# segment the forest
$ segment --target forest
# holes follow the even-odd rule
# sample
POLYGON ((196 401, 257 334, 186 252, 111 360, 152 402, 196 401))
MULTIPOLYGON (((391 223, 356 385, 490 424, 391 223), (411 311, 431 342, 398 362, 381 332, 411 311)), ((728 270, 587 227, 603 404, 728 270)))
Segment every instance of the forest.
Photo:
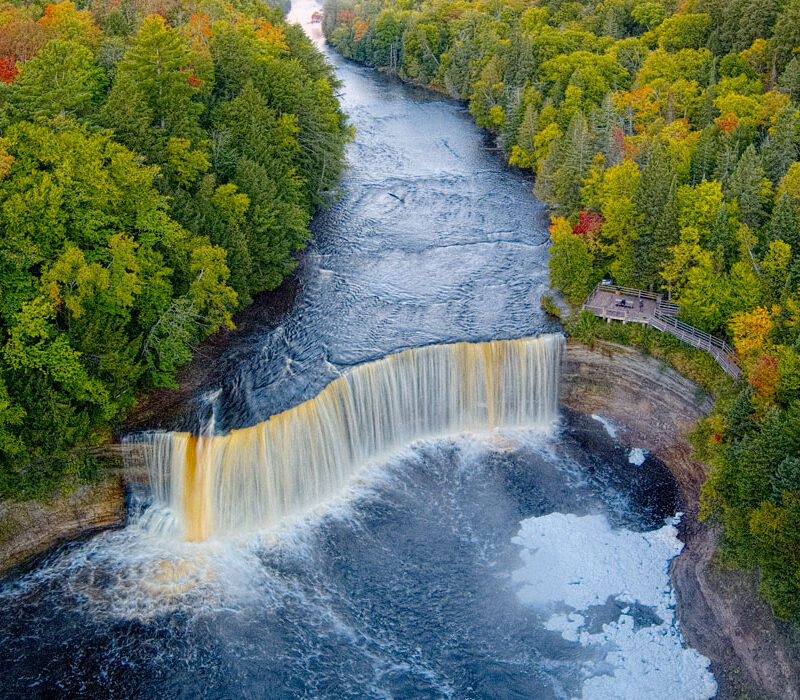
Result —
POLYGON ((724 539, 717 559, 723 564, 759 571, 760 591, 778 617, 800 623, 800 165, 798 161, 800 86, 800 0, 458 0, 327 0, 322 23, 326 37, 344 55, 466 101, 477 124, 491 132, 512 165, 533 173, 536 195, 551 208, 551 285, 573 303, 581 302, 597 282, 607 277, 618 284, 662 291, 679 305, 682 320, 730 340, 746 379, 727 396, 718 399, 714 413, 694 432, 698 453, 712 470, 703 488, 702 516, 724 526, 724 539))
POLYGON ((334 92, 338 85, 331 69, 299 28, 285 23, 282 9, 254 0, 96 0, 76 5, 68 0, 59 4, 1 3, 0 12, 0 497, 26 498, 46 495, 53 487, 86 479, 98 468, 94 447, 107 441, 143 390, 175 386, 175 373, 205 336, 231 323, 234 312, 249 303, 255 293, 275 288, 296 265, 295 254, 309 237, 308 223, 315 208, 334 199, 351 133, 334 92))

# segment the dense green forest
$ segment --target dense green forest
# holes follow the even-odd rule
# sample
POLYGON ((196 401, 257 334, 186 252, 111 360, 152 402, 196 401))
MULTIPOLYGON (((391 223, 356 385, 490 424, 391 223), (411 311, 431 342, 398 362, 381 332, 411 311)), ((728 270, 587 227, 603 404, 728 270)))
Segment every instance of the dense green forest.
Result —
POLYGON ((332 71, 298 27, 284 23, 281 10, 256 0, 95 0, 83 8, 68 1, 56 5, 0 4, 0 491, 0 496, 41 495, 66 475, 74 481, 94 469, 91 446, 101 443, 134 403, 138 390, 173 385, 176 368, 189 359, 193 346, 210 333, 231 323, 232 314, 258 291, 275 288, 296 264, 292 253, 304 245, 313 208, 331 199, 344 164, 344 147, 351 134, 334 93, 336 84, 332 71))
POLYGON ((552 208, 551 284, 573 302, 581 301, 598 281, 608 276, 620 284, 669 292, 687 322, 731 340, 746 378, 731 399, 718 401, 716 411, 696 432, 698 449, 713 471, 704 488, 704 515, 722 522, 725 529, 723 557, 737 566, 759 569, 762 593, 780 618, 800 620, 800 197, 799 131, 800 73, 800 0, 478 0, 474 2, 435 0, 327 0, 323 23, 326 36, 343 54, 468 101, 477 124, 492 131, 514 165, 535 173, 535 194, 552 208))

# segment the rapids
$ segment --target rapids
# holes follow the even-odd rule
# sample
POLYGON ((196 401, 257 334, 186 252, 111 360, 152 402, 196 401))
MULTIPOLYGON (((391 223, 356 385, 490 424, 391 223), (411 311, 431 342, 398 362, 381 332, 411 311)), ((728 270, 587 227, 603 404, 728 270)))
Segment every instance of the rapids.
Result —
MULTIPOLYGON (((133 439, 161 445, 152 489, 133 498, 129 526, 58 548, 30 570, 0 583, 0 697, 282 698, 710 698, 717 690, 707 659, 682 644, 667 567, 681 547, 673 525, 679 507, 677 486, 665 467, 643 453, 636 462, 596 420, 566 411, 555 412, 555 379, 540 367, 525 374, 530 351, 552 340, 517 340, 555 331, 537 305, 548 284, 546 212, 530 193, 530 182, 507 170, 460 105, 403 84, 327 53, 343 83, 341 101, 357 130, 340 199, 313 221, 314 237, 302 257, 297 300, 279 322, 238 339, 216 363, 209 386, 188 406, 182 427, 190 433, 157 433, 133 439), (514 372, 503 374, 503 401, 497 401, 496 364, 485 363, 485 347, 515 348, 514 372), (296 476, 325 473, 298 502, 296 476), (276 462, 288 480, 277 490, 264 484, 276 462), (437 379, 419 381, 420 357, 437 368, 437 379), (192 513, 208 505, 193 536, 182 508, 192 513), (373 405, 340 402, 340 398, 383 396, 373 405), (221 498, 232 469, 245 480, 221 498), (298 443, 304 427, 323 432, 298 443), (452 354, 475 355, 468 363, 453 363, 452 354), (467 373, 467 391, 454 391, 467 373), (348 434, 348 446, 330 442, 348 434), (354 391, 359 381, 378 385, 354 391)), ((300 0, 291 13, 306 22, 317 5, 300 0)))

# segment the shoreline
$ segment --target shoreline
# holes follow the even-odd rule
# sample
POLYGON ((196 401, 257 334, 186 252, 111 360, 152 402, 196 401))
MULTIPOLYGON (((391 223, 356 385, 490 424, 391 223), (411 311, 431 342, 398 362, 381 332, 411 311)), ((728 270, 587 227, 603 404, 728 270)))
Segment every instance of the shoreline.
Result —
POLYGON ((700 488, 706 476, 706 466, 692 459, 692 448, 687 436, 697 420, 712 409, 711 397, 676 370, 634 348, 601 341, 591 347, 569 340, 562 378, 562 405, 587 414, 597 413, 614 421, 620 428, 618 439, 626 447, 644 447, 667 466, 679 484, 684 515, 678 529, 685 550, 671 563, 670 574, 677 598, 677 615, 686 643, 710 659, 719 687, 717 698, 770 697, 792 700, 800 699, 800 655, 791 626, 776 619, 757 591, 758 582, 756 573, 721 569, 713 559, 719 533, 715 526, 698 522, 700 488))
MULTIPOLYGON (((698 419, 712 409, 711 397, 674 369, 636 349, 607 342, 598 342, 592 347, 570 340, 565 354, 561 383, 561 405, 588 415, 599 414, 619 425, 618 440, 626 447, 644 447, 667 466, 679 484, 684 515, 679 526, 679 535, 685 550, 671 562, 670 574, 677 598, 677 615, 686 642, 712 661, 711 669, 719 685, 718 698, 761 696, 800 700, 800 656, 791 627, 773 617, 766 603, 757 595, 757 577, 754 573, 720 569, 713 560, 718 534, 716 527, 698 522, 699 493, 707 469, 693 458, 687 435, 698 419)), ((95 483, 82 486, 45 504, 34 502, 12 503, 0 502, 0 577, 5 578, 26 570, 64 543, 81 540, 101 531, 125 526, 128 478, 121 469, 110 469, 95 483)), ((191 361, 183 372, 181 389, 166 405, 175 407, 209 372, 200 362, 191 361)), ((252 332, 258 320, 281 312, 271 303, 269 308, 251 312, 238 333, 252 332)), ((209 343, 220 352, 236 331, 209 343)), ((148 417, 165 405, 163 400, 149 404, 148 417)), ((118 449, 109 455, 119 460, 118 449)))

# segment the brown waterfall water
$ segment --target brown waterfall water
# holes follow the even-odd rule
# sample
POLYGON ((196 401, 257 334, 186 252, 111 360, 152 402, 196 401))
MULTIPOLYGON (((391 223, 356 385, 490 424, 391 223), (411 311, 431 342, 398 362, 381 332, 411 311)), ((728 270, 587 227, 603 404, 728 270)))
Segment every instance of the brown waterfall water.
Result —
POLYGON ((487 433, 499 428, 531 428, 541 431, 551 426, 558 415, 558 387, 563 336, 552 334, 538 337, 480 343, 459 343, 413 348, 355 368, 329 384, 317 396, 256 425, 220 435, 194 436, 183 432, 153 433, 142 436, 156 503, 167 507, 177 520, 183 536, 187 541, 202 541, 210 537, 273 528, 288 517, 298 516, 335 496, 364 465, 381 460, 416 440, 463 433, 487 433))

